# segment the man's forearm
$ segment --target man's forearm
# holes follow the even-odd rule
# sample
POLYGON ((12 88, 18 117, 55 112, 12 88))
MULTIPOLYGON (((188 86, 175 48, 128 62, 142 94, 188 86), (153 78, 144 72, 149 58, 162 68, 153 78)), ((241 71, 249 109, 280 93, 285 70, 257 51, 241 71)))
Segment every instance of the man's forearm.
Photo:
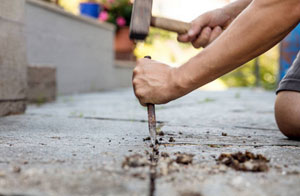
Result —
POLYGON ((222 35, 200 53, 178 69, 178 72, 180 76, 178 83, 181 85, 183 93, 185 94, 229 72, 271 48, 288 34, 299 21, 299 0, 263 0, 254 0, 232 23, 222 35))
POLYGON ((252 1, 253 0, 239 0, 229 4, 223 8, 226 14, 230 16, 231 16, 232 19, 236 18, 252 1))

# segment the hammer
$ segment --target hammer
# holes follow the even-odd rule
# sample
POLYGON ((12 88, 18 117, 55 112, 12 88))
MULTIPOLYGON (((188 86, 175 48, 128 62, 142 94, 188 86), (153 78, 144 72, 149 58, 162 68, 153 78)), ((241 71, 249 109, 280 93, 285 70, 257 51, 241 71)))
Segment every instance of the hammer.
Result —
POLYGON ((165 18, 155 17, 152 16, 152 4, 153 0, 135 0, 133 5, 132 16, 131 14, 130 33, 130 38, 136 40, 144 40, 147 36, 149 32, 149 28, 151 24, 151 26, 170 31, 180 33, 178 34, 183 34, 187 33, 191 26, 191 24, 189 23, 179 21, 165 18))

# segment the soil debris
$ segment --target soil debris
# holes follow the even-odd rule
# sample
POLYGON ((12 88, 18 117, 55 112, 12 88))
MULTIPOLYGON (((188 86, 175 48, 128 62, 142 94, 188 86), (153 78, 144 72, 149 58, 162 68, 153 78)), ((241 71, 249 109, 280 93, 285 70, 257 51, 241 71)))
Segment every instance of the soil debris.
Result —
POLYGON ((161 157, 167 158, 165 157, 170 157, 170 155, 169 154, 165 152, 161 152, 161 157))
POLYGON ((149 137, 143 138, 143 141, 147 141, 151 140, 151 137, 147 136, 149 137))
POLYGON ((135 155, 127 156, 126 155, 125 159, 122 164, 122 168, 129 168, 144 167, 150 165, 150 163, 148 159, 144 156, 140 154, 133 154, 135 155))
POLYGON ((227 136, 227 133, 223 132, 222 131, 222 136, 227 136))
POLYGON ((164 136, 166 134, 162 131, 159 131, 158 134, 160 136, 164 136))
POLYGON ((0 178, 2 178, 6 177, 6 174, 4 173, 5 172, 0 170, 0 178))
POLYGON ((175 139, 172 137, 170 137, 169 140, 169 142, 175 142, 175 139))
POLYGON ((16 173, 20 173, 21 171, 21 167, 18 166, 14 166, 12 169, 13 172, 16 173))
POLYGON ((260 154, 256 155, 250 152, 246 151, 245 153, 239 152, 233 154, 229 154, 223 153, 217 158, 218 163, 223 164, 236 170, 243 171, 259 172, 263 172, 268 171, 269 168, 267 164, 269 161, 267 158, 260 154))
POLYGON ((155 141, 155 145, 160 145, 159 141, 156 139, 155 141))
POLYGON ((220 146, 215 144, 208 144, 209 147, 214 148, 220 148, 220 146))
POLYGON ((202 194, 194 192, 183 192, 185 193, 181 193, 180 196, 202 196, 202 194))
POLYGON ((146 180, 147 177, 144 175, 140 173, 135 173, 131 175, 133 176, 131 177, 137 178, 142 180, 146 180))
POLYGON ((179 135, 182 135, 184 133, 180 132, 179 131, 179 135))
POLYGON ((194 155, 193 154, 183 153, 176 153, 178 154, 174 154, 177 156, 176 161, 176 163, 181 164, 186 164, 184 165, 192 164, 194 155))

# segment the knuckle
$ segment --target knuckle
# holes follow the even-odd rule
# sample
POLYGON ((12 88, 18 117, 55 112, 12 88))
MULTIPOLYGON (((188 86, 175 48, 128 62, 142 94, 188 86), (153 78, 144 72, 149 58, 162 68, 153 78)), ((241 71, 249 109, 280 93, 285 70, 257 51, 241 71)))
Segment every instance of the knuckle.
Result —
POLYGON ((133 73, 135 76, 138 72, 138 71, 137 67, 133 69, 133 73))
POLYGON ((136 89, 135 93, 138 98, 140 99, 144 98, 143 92, 139 89, 136 89))
POLYGON ((132 83, 135 87, 138 83, 138 82, 136 78, 135 77, 132 81, 132 83))
POLYGON ((135 75, 140 73, 141 69, 138 65, 137 67, 134 68, 133 72, 135 75))

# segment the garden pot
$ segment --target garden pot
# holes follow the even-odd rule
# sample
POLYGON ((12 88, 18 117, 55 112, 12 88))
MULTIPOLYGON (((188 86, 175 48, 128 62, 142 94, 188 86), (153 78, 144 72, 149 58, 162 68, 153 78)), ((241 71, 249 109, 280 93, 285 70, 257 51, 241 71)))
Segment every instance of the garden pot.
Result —
POLYGON ((80 3, 80 13, 81 15, 88 16, 94 18, 98 18, 99 14, 100 14, 101 8, 99 4, 97 3, 87 2, 83 2, 85 3, 80 3))
POLYGON ((135 49, 135 45, 133 41, 129 39, 129 27, 122 27, 116 32, 115 37, 115 43, 114 47, 115 49, 115 53, 116 59, 123 60, 136 60, 135 56, 133 54, 133 50, 135 49))

